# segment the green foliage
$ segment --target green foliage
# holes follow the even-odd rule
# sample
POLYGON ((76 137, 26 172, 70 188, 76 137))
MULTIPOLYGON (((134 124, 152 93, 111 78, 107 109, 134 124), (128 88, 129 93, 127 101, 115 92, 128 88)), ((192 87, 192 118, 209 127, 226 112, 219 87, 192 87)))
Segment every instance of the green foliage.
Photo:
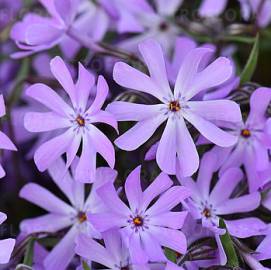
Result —
POLYGON ((255 41, 249 57, 244 69, 241 75, 241 84, 245 83, 250 81, 256 69, 258 61, 259 51, 259 34, 258 34, 255 39, 255 41))
POLYGON ((227 230, 226 224, 225 223, 223 219, 220 219, 219 223, 219 227, 226 230, 226 232, 225 234, 220 236, 220 239, 222 243, 222 245, 227 257, 227 265, 230 267, 239 267, 239 262, 238 257, 236 253, 232 239, 227 230))
POLYGON ((27 266, 32 266, 33 262, 34 251, 34 247, 36 239, 34 238, 30 238, 30 239, 26 247, 26 248, 23 264, 27 266))
POLYGON ((168 248, 165 248, 165 254, 168 260, 169 260, 175 263, 177 262, 177 256, 176 252, 168 248))

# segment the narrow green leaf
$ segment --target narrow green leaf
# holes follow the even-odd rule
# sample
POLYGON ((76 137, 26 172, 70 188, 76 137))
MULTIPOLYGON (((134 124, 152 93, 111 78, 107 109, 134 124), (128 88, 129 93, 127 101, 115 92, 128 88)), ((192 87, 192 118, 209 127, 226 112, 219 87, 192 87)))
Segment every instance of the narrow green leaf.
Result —
POLYGON ((87 263, 84 261, 83 260, 82 265, 84 270, 91 270, 87 263))
POLYGON ((36 240, 35 238, 31 238, 28 243, 26 247, 26 248, 23 264, 28 266, 32 266, 33 262, 34 249, 34 245, 36 240))
POLYGON ((241 84, 245 83, 251 80, 252 77, 255 71, 257 65, 259 52, 259 34, 257 34, 254 44, 247 62, 243 71, 241 75, 241 84))
POLYGON ((233 242, 229 234, 225 223, 223 219, 220 219, 219 223, 219 227, 226 230, 226 232, 225 234, 220 236, 220 239, 222 243, 222 245, 227 257, 227 265, 230 267, 239 267, 239 262, 238 257, 235 250, 233 242))
POLYGON ((168 248, 165 248, 165 254, 168 260, 169 260, 175 263, 177 262, 177 253, 174 251, 168 248))

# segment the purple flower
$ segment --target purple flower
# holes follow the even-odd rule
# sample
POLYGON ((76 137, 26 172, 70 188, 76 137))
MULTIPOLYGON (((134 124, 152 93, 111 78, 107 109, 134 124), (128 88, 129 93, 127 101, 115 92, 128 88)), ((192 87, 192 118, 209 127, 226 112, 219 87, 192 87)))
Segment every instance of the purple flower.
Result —
POLYGON ((110 230, 103 233, 102 235, 105 245, 105 247, 100 244, 94 240, 90 237, 84 234, 79 235, 76 241, 76 245, 75 252, 80 256, 90 261, 98 263, 110 269, 116 270, 123 269, 128 269, 131 265, 129 254, 129 251, 122 243, 120 235, 116 230, 110 230))
POLYGON ((250 112, 246 121, 235 125, 229 125, 228 127, 229 131, 239 139, 232 147, 226 148, 221 148, 217 147, 214 151, 218 151, 219 158, 222 166, 221 170, 224 171, 228 168, 244 165, 248 179, 249 189, 252 192, 258 189, 263 184, 262 181, 261 173, 268 169, 270 165, 269 160, 268 152, 271 146, 269 128, 271 120, 266 119, 265 112, 271 100, 271 88, 259 88, 251 95, 250 104, 250 112))
POLYGON ((59 158, 49 170, 49 172, 54 182, 69 200, 70 204, 66 203, 44 188, 39 185, 34 183, 30 183, 24 186, 20 193, 20 197, 25 199, 31 202, 49 212, 49 213, 39 217, 25 220, 20 224, 21 232, 29 234, 38 232, 51 233, 55 233, 64 229, 69 229, 67 233, 53 249, 49 254, 44 261, 45 270, 62 269, 66 269, 74 255, 75 240, 79 233, 83 232, 95 238, 100 238, 100 235, 87 220, 86 212, 94 213, 104 211, 105 207, 101 200, 97 197, 96 190, 102 185, 108 182, 114 182, 116 176, 116 172, 109 168, 101 168, 97 169, 96 179, 89 194, 85 200, 85 188, 84 184, 74 181, 72 176, 68 171, 63 177, 63 171, 65 171, 65 163, 59 158))
POLYGON ((138 34, 119 43, 121 47, 131 51, 136 51, 137 45, 147 39, 151 38, 156 39, 160 43, 167 54, 171 53, 175 40, 180 33, 180 29, 174 22, 173 18, 176 12, 177 12, 183 1, 181 0, 155 0, 154 3, 155 10, 146 0, 134 1, 122 1, 120 0, 118 5, 119 9, 123 15, 120 19, 119 23, 119 30, 123 30, 120 32, 136 33, 138 34), (123 2, 126 2, 126 8, 123 9, 123 2))
POLYGON ((161 103, 152 105, 135 104, 126 102, 114 102, 107 107, 107 110, 115 115, 118 121, 137 121, 138 123, 115 141, 115 144, 120 148, 129 151, 135 150, 148 140, 162 123, 166 122, 166 126, 163 133, 157 149, 156 159, 159 166, 163 171, 169 174, 175 174, 177 168, 182 172, 183 176, 190 176, 198 169, 199 161, 197 150, 185 123, 185 119, 189 122, 205 137, 217 145, 224 147, 228 147, 236 143, 237 139, 236 137, 224 131, 215 124, 214 121, 221 120, 229 122, 237 123, 241 121, 241 114, 239 106, 233 101, 225 100, 203 101, 196 101, 190 100, 200 92, 219 85, 228 80, 232 74, 232 66, 230 61, 222 56, 202 70, 200 68, 201 62, 208 56, 214 52, 208 48, 198 48, 191 51, 184 60, 180 68, 173 93, 168 81, 162 50, 158 43, 149 39, 139 45, 140 51, 149 69, 150 76, 147 75, 135 69, 124 63, 116 63, 114 70, 114 78, 117 83, 125 87, 149 94, 155 97, 161 103))
MULTIPOLYGON (((241 6, 241 10, 243 18, 247 21, 252 15, 257 16, 257 22, 260 27, 265 27, 270 23, 271 19, 271 1, 269 0, 238 0, 241 6)), ((218 1, 214 0, 203 0, 199 10, 199 14, 203 17, 208 17, 219 16, 225 9, 227 5, 228 1, 229 0, 222 0, 218 1)))
POLYGON ((179 270, 183 269, 169 262, 165 268, 165 264, 159 263, 151 263, 144 265, 135 265, 131 263, 130 257, 129 250, 123 243, 120 235, 118 231, 114 230, 108 230, 102 234, 105 246, 101 245, 90 237, 84 234, 80 234, 77 239, 76 243, 77 243, 75 250, 76 253, 83 258, 93 262, 95 262, 107 267, 108 269, 115 270, 131 269, 136 270, 179 270))
POLYGON ((63 154, 66 153, 67 161, 66 168, 70 166, 74 159, 82 141, 82 152, 75 173, 75 179, 84 182, 93 182, 95 178, 96 164, 96 157, 97 153, 101 154, 112 168, 114 167, 115 159, 114 147, 107 137, 93 124, 98 123, 105 123, 112 126, 117 130, 117 123, 111 114, 102 110, 101 109, 109 90, 106 82, 103 76, 99 76, 97 86, 97 94, 95 99, 89 107, 88 103, 89 95, 94 86, 95 82, 94 76, 90 73, 79 63, 79 73, 77 82, 75 85, 63 60, 59 57, 55 57, 51 62, 51 70, 54 76, 59 82, 69 96, 71 101, 68 105, 55 91, 43 84, 34 84, 26 90, 27 95, 46 106, 50 112, 30 112, 25 115, 24 123, 27 130, 31 132, 44 132, 54 130, 63 130, 62 134, 42 144, 35 152, 34 159, 38 169, 42 172, 44 171, 63 154))
POLYGON ((260 242, 255 251, 256 252, 252 252, 242 251, 241 253, 242 257, 252 270, 270 270, 270 268, 264 267, 261 263, 260 261, 269 260, 271 257, 271 252, 270 248, 271 242, 271 224, 268 224, 267 229, 263 232, 263 236, 265 233, 265 236, 261 242, 260 242))
MULTIPOLYGON (((0 240, 0 265, 2 264, 6 264, 9 262, 11 254, 14 248, 15 244, 15 241, 16 240, 8 238, 10 239, 0 240)), ((0 212, 0 226, 7 218, 7 217, 4 213, 0 212)), ((1 269, 1 265, 0 267, 1 269)))
MULTIPOLYGON (((0 149, 7 150, 17 151, 17 149, 16 147, 11 141, 4 133, 0 131, 0 149)), ((3 95, 0 95, 0 117, 3 117, 6 113, 4 101, 3 95)), ((2 178, 5 176, 5 172, 1 164, 0 165, 0 178, 2 178)))
POLYGON ((132 264, 144 264, 149 261, 153 262, 162 261, 166 262, 166 258, 162 250, 161 246, 168 247, 180 253, 186 252, 186 240, 183 233, 178 230, 182 228, 187 212, 172 212, 171 210, 189 196, 189 192, 186 188, 179 186, 171 187, 173 183, 167 175, 162 172, 143 193, 140 181, 140 166, 133 170, 126 180, 125 185, 125 191, 129 204, 130 208, 123 203, 118 196, 113 184, 107 184, 96 191, 110 211, 94 214, 88 214, 88 218, 95 228, 101 232, 104 232, 110 229, 117 228, 121 234, 124 242, 129 249, 132 264), (151 202, 159 196, 158 200, 150 206, 151 202))
POLYGON ((32 13, 27 14, 22 21, 15 24, 12 29, 10 35, 17 45, 22 51, 13 54, 13 57, 18 58, 27 56, 40 51, 47 50, 59 44, 66 57, 72 58, 82 46, 69 34, 72 32, 80 32, 80 35, 86 35, 95 41, 102 39, 109 25, 109 21, 104 11, 89 1, 85 0, 39 0, 49 14, 49 17, 45 17, 32 13))
MULTIPOLYGON (((240 168, 231 168, 222 173, 214 187, 211 189, 211 182, 213 174, 217 171, 217 162, 218 158, 215 152, 212 151, 205 154, 202 159, 196 183, 192 178, 186 178, 180 180, 186 187, 190 189, 192 193, 191 198, 188 199, 187 208, 191 215, 196 219, 202 221, 202 226, 220 234, 222 231, 219 227, 219 221, 220 217, 225 215, 250 212, 251 211, 257 209, 260 204, 261 198, 260 193, 256 192, 236 197, 232 197, 234 190, 243 178, 243 174, 240 168)), ((241 238, 249 237, 262 234, 262 230, 266 228, 265 224, 256 218, 248 218, 244 218, 232 220, 224 220, 231 235, 241 238)))

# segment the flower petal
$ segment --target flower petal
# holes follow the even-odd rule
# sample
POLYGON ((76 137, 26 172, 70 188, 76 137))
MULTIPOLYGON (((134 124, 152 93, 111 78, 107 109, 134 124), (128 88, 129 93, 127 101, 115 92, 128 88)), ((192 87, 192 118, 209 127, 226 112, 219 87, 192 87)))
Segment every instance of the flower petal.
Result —
POLYGON ((26 95, 31 97, 45 106, 55 112, 65 117, 73 113, 73 111, 70 106, 66 104, 58 94, 53 90, 44 84, 35 84, 31 86, 26 90, 26 95))
POLYGON ((201 5, 199 9, 199 12, 200 16, 205 17, 211 17, 220 15, 224 10, 226 7, 228 1, 226 0, 219 0, 221 1, 213 0, 203 0, 201 5))
POLYGON ((93 102, 87 112, 87 113, 92 114, 97 113, 102 107, 107 97, 109 91, 109 87, 104 77, 100 75, 98 78, 97 87, 97 91, 96 96, 93 102))
POLYGON ((53 112, 41 112, 43 113, 37 112, 29 112, 25 114, 24 121, 24 125, 27 130, 31 132, 44 132, 53 130, 57 129, 66 128, 70 126, 71 126, 71 124, 70 120, 59 115, 53 112))
POLYGON ((164 0, 158 0, 156 1, 157 5, 158 13, 163 16, 171 16, 175 15, 175 14, 180 6, 182 4, 183 0, 169 0, 165 2, 164 0))
POLYGON ((139 209, 140 204, 142 200, 143 195, 141 185, 141 180, 140 176, 141 172, 141 166, 139 166, 131 172, 128 176, 125 182, 125 191, 131 210, 134 212, 139 209))
POLYGON ((208 48, 197 48, 195 49, 190 51, 184 59, 179 71, 178 74, 175 85, 174 92, 174 96, 175 98, 179 98, 181 96, 187 100, 191 98, 190 90, 189 90, 193 82, 193 80, 198 70, 203 59, 208 55, 212 54, 213 52, 214 51, 208 48))
POLYGON ((114 267, 114 262, 111 255, 108 252, 102 245, 95 241, 90 237, 87 235, 83 234, 79 234, 79 235, 76 240, 76 244, 75 251, 79 256, 91 261, 98 263, 107 267, 112 268, 114 267))
POLYGON ((67 215, 76 214, 76 211, 69 205, 55 196, 55 195, 46 189, 37 184, 33 183, 28 183, 30 184, 27 184, 21 189, 20 193, 20 197, 50 212, 57 214, 67 215))
POLYGON ((167 74, 165 62, 161 45, 156 41, 152 39, 149 39, 144 41, 139 44, 139 50, 142 55, 145 62, 148 68, 150 75, 151 78, 155 83, 158 87, 157 91, 160 91, 161 95, 165 96, 166 97, 173 95, 172 94, 167 76, 167 74))
POLYGON ((17 149, 16 147, 9 138, 9 137, 2 132, 0 130, 0 149, 9 150, 16 151, 17 149))
POLYGON ((87 133, 83 138, 83 142, 82 151, 80 158, 75 171, 75 176, 74 174, 75 180, 76 180, 82 183, 93 183, 95 179, 96 169, 96 154, 97 154, 96 150, 93 146, 93 142, 92 142, 89 137, 87 133))
POLYGON ((188 113, 183 113, 184 118, 188 121, 206 138, 215 144, 222 147, 229 147, 233 145, 237 142, 238 138, 238 137, 224 131, 211 122, 197 115, 190 112, 188 113))
POLYGON ((4 99, 2 93, 0 96, 0 117, 4 116, 6 113, 5 104, 4 99))
POLYGON ((30 234, 39 232, 43 232, 54 233, 56 232, 64 229, 70 227, 73 223, 71 216, 67 215, 51 214, 46 214, 36 218, 26 219, 21 222, 20 226, 20 230, 25 233, 30 234))
POLYGON ((179 168, 178 171, 180 171, 180 175, 184 177, 190 176, 198 169, 199 165, 199 158, 197 150, 194 142, 187 128, 183 118, 181 117, 180 117, 177 122, 177 155, 178 161, 177 168, 179 168))
POLYGON ((214 171, 215 173, 216 168, 216 164, 217 158, 215 153, 213 152, 207 152, 203 157, 201 161, 198 175, 197 180, 197 184, 198 188, 201 192, 203 198, 209 198, 210 186, 210 185, 214 171))
POLYGON ((118 125, 116 120, 113 114, 110 113, 106 111, 102 111, 102 110, 89 117, 90 122, 93 123, 103 123, 107 124, 111 126, 117 131, 118 131, 118 125))
POLYGON ((57 269, 62 270, 66 269, 73 258, 75 254, 74 250, 75 246, 75 240, 78 234, 78 228, 74 225, 63 238, 58 243, 51 251, 47 256, 44 261, 44 265, 46 270, 53 270, 57 269))
POLYGON ((187 249, 187 243, 185 235, 181 231, 175 230, 170 229, 161 227, 152 227, 153 234, 154 232, 156 236, 156 238, 160 244, 161 245, 165 247, 167 247, 181 254, 185 254, 185 253, 187 249))
POLYGON ((243 178, 244 176, 242 170, 238 168, 230 168, 223 173, 214 187, 210 195, 210 201, 215 204, 218 204, 228 199, 231 195, 234 190, 234 189, 243 178))
POLYGON ((162 193, 167 190, 173 185, 173 181, 170 179, 168 175, 162 172, 162 173, 159 174, 155 179, 145 190, 143 194, 143 200, 141 208, 145 210, 154 199, 162 193))
POLYGON ((264 222, 257 218, 241 218, 243 219, 233 220, 225 220, 226 225, 229 232, 232 236, 240 238, 246 238, 254 236, 263 235, 263 231, 267 228, 267 226, 264 222))
POLYGON ((124 204, 118 196, 118 195, 112 183, 108 183, 106 184, 97 190, 97 193, 99 196, 107 206, 108 208, 112 210, 113 213, 116 213, 123 216, 123 215, 128 216, 130 215, 130 211, 128 207, 124 204))
POLYGON ((7 264, 9 261, 13 250, 15 245, 15 240, 13 239, 6 239, 4 240, 0 240, 0 264, 7 264))
POLYGON ((160 114, 155 117, 150 118, 139 122, 136 124, 129 130, 122 135, 117 139, 116 139, 115 143, 119 148, 127 151, 131 151, 136 149, 146 142, 154 133, 159 126, 166 120, 167 116, 163 114, 160 114))
POLYGON ((162 93, 158 90, 158 88, 149 76, 124 63, 120 62, 119 62, 115 64, 113 72, 113 77, 116 82, 121 86, 135 90, 149 94, 163 101, 163 97, 162 93))
POLYGON ((107 162, 111 168, 114 168, 115 162, 115 152, 114 147, 111 142, 99 129, 92 125, 88 127, 90 128, 89 129, 88 134, 91 141, 96 150, 107 162))
POLYGON ((139 121, 146 120, 149 118, 153 117, 163 110, 165 107, 165 105, 161 104, 152 105, 138 104, 127 102, 119 101, 115 101, 108 105, 106 109, 108 111, 114 115, 118 121, 139 121))
POLYGON ((152 216, 149 223, 152 225, 163 227, 167 227, 172 229, 176 229, 177 230, 182 228, 186 218, 188 212, 184 211, 182 212, 168 212, 164 213, 154 216, 152 216))
POLYGON ((95 83, 95 79, 94 75, 87 70, 80 62, 79 65, 79 71, 77 83, 76 82, 75 88, 76 98, 77 102, 76 102, 78 107, 83 111, 85 111, 89 98, 90 92, 93 87, 95 83))
POLYGON ((190 191, 186 188, 182 186, 174 186, 168 190, 163 194, 161 196, 154 205, 149 208, 146 212, 147 213, 151 215, 151 216, 166 212, 170 210, 176 206, 190 196, 190 191))
POLYGON ((224 57, 219 57, 202 71, 196 74, 193 80, 193 84, 191 85, 190 86, 189 90, 186 94, 186 98, 190 99, 200 92, 204 90, 207 90, 211 88, 216 87, 222 84, 230 79, 233 73, 233 66, 232 62, 228 59, 224 57))
POLYGON ((253 193, 236 198, 225 201, 221 204, 216 207, 217 214, 222 215, 230 214, 235 213, 239 213, 248 212, 254 210, 260 205, 261 197, 259 193, 255 192, 253 193))
POLYGON ((215 121, 219 121, 236 122, 238 123, 242 121, 242 117, 239 105, 236 103, 232 101, 228 100, 214 100, 212 101, 193 101, 187 102, 187 104, 193 113, 194 113, 201 116, 202 117, 207 120, 215 121))
POLYGON ((51 164, 65 152, 72 141, 74 136, 74 133, 71 128, 64 133, 46 142, 39 147, 36 151, 34 156, 34 160, 36 165, 38 169, 42 172, 49 168, 51 164))
POLYGON ((250 112, 248 118, 247 123, 251 123, 251 125, 260 123, 266 119, 265 113, 266 113, 267 108, 270 103, 271 99, 271 88, 269 88, 261 87, 254 91, 250 99, 250 112))
POLYGON ((100 232, 105 232, 111 229, 116 229, 126 225, 127 221, 127 219, 125 216, 117 214, 111 212, 109 213, 89 213, 88 215, 88 219, 89 221, 94 227, 96 229, 100 232))
POLYGON ((51 71, 54 76, 58 81, 69 96, 74 107, 76 107, 76 97, 75 86, 69 70, 64 62, 61 57, 57 56, 51 60, 50 65, 51 71))

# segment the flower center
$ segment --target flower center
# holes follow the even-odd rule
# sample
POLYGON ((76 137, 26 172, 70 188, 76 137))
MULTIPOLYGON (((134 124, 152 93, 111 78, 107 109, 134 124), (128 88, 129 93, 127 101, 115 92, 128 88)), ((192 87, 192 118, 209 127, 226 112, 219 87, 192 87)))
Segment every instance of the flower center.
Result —
POLYGON ((248 129, 243 129, 241 132, 241 136, 245 138, 249 138, 251 135, 251 131, 248 129))
POLYGON ((170 111, 175 112, 176 112, 180 111, 181 107, 178 101, 173 101, 169 103, 169 107, 170 111))
POLYGON ((142 218, 139 216, 138 216, 134 218, 133 221, 134 225, 137 227, 142 226, 144 222, 143 218, 142 218))
POLYGON ((206 217, 206 218, 210 218, 211 217, 211 213, 210 209, 206 208, 204 208, 203 212, 202 210, 202 215, 206 217))
POLYGON ((78 214, 78 217, 79 223, 83 223, 88 220, 87 219, 86 213, 80 211, 78 214))
POLYGON ((167 22, 164 21, 160 23, 159 27, 160 31, 164 32, 168 30, 169 28, 169 26, 167 22))
POLYGON ((80 127, 81 127, 85 126, 85 119, 80 115, 78 115, 76 119, 76 121, 80 127))

